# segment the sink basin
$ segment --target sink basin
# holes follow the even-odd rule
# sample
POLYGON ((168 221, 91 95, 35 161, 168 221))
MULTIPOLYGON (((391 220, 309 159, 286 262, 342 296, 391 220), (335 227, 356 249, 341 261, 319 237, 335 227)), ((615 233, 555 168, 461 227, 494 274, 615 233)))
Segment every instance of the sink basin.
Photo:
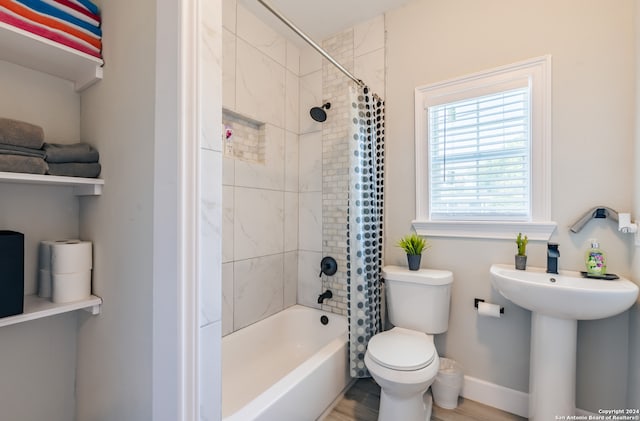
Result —
POLYGON ((532 311, 531 324, 531 336, 529 400, 529 421, 545 421, 557 419, 559 415, 566 416, 575 414, 577 320, 590 320, 610 317, 625 311, 633 305, 638 295, 639 287, 625 278, 611 281, 587 278, 583 278, 579 272, 571 271, 562 271, 558 274, 548 274, 545 269, 529 267, 526 271, 516 269, 510 265, 493 264, 490 269, 493 287, 513 303, 532 311))
POLYGON ((606 280, 583 278, 579 272, 571 271, 560 271, 560 274, 550 274, 541 268, 530 267, 526 270, 516 270, 513 266, 495 264, 491 266, 492 284, 505 298, 526 309, 553 317, 577 320, 586 320, 599 319, 613 316, 626 310, 634 304, 639 290, 637 285, 626 279, 606 280))

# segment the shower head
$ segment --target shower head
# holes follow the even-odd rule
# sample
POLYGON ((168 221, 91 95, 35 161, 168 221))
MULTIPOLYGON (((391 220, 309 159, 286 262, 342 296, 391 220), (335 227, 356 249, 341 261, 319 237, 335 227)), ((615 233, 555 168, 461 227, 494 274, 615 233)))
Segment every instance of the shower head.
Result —
POLYGON ((312 119, 318 122, 323 122, 327 119, 327 115, 325 111, 326 108, 326 110, 330 109, 331 105, 329 101, 320 107, 315 107, 311 108, 310 113, 312 119))

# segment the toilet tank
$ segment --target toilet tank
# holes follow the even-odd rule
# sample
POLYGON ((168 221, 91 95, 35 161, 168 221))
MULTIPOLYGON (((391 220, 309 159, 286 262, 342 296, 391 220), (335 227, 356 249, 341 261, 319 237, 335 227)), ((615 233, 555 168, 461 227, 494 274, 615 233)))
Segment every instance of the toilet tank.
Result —
POLYGON ((385 284, 387 307, 389 319, 394 326, 420 331, 430 334, 436 334, 444 332, 448 329, 451 289, 453 281, 453 275, 450 271, 423 269, 412 271, 405 267, 395 266, 385 266, 382 271, 385 284))

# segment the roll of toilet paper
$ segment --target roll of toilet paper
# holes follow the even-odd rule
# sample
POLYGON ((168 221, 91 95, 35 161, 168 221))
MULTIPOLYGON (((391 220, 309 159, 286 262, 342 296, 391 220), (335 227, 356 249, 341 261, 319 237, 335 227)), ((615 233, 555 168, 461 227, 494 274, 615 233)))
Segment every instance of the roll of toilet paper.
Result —
POLYGON ((38 296, 42 298, 51 298, 52 294, 52 278, 50 270, 40 269, 38 275, 38 296))
POLYGON ((501 316, 500 311, 500 307, 499 305, 483 302, 478 302, 478 315, 482 316, 486 316, 500 318, 501 316))
POLYGON ((51 269, 51 245, 57 243, 62 243, 68 241, 70 241, 66 239, 62 240, 47 240, 39 242, 38 259, 38 268, 50 271, 51 269))
POLYGON ((51 253, 51 270, 52 274, 62 274, 69 273, 84 272, 92 269, 92 243, 88 241, 72 240, 68 240, 63 242, 55 242, 50 245, 51 253))
POLYGON ((81 300, 88 298, 91 294, 91 270, 85 270, 87 271, 80 272, 57 274, 52 274, 52 301, 55 303, 63 303, 81 300))

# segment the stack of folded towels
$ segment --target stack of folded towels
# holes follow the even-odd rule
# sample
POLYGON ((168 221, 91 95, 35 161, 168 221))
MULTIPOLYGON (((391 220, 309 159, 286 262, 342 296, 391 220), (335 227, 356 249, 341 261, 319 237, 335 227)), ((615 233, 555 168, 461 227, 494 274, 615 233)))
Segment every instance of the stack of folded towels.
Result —
POLYGON ((98 177, 101 171, 101 166, 98 161, 99 157, 98 151, 90 145, 85 143, 65 144, 59 144, 45 143, 43 149, 46 154, 45 159, 48 165, 48 170, 47 174, 61 176, 83 177, 90 178, 98 177))
POLYGON ((40 174, 46 174, 48 167, 45 161, 46 152, 42 148, 44 144, 44 131, 41 127, 24 122, 5 118, 0 118, 0 171, 25 173, 40 174))
POLYGON ((5 118, 0 118, 0 172, 11 172, 93 178, 98 177, 101 171, 98 151, 90 145, 85 143, 66 144, 44 143, 44 131, 41 127, 26 122, 5 118))
POLYGON ((10 25, 37 35, 95 57, 101 58, 102 43, 101 20, 99 8, 89 0, 0 0, 0 21, 10 25))

